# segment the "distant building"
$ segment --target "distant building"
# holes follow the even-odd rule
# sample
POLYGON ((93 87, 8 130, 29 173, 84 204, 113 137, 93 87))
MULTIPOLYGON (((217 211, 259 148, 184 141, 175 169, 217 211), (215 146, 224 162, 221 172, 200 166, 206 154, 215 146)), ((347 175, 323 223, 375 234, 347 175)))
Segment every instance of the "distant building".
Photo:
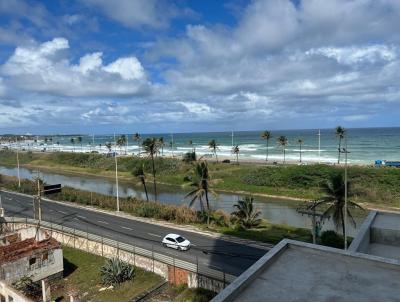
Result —
POLYGON ((34 281, 38 281, 44 279, 50 279, 62 277, 63 269, 63 255, 61 245, 58 241, 50 237, 46 231, 40 230, 34 227, 22 229, 17 231, 0 236, 0 280, 4 280, 8 284, 18 281, 21 277, 28 276, 34 281))
POLYGON ((250 302, 316 301, 349 301, 353 302, 400 301, 400 215, 373 212, 367 218, 353 242, 347 251, 323 246, 310 244, 287 239, 283 240, 254 264, 214 298, 211 302, 228 302, 233 301, 250 302))

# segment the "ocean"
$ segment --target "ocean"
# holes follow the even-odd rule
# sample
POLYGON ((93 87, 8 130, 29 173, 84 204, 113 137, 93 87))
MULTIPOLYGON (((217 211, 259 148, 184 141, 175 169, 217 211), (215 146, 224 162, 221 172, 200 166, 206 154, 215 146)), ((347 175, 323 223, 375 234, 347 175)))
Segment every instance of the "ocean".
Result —
MULTIPOLYGON (((236 158, 232 153, 232 145, 238 145, 240 150, 239 158, 251 160, 266 160, 266 141, 261 139, 261 131, 214 132, 196 133, 175 133, 141 134, 142 140, 151 137, 163 137, 165 144, 163 151, 165 155, 181 155, 195 148, 198 155, 210 156, 211 152, 207 145, 210 140, 215 139, 219 146, 218 154, 219 158, 236 158), (189 146, 189 140, 193 141, 193 146, 189 146), (171 148, 170 142, 174 142, 171 148)), ((269 141, 269 161, 283 161, 282 147, 278 145, 277 138, 282 135, 287 136, 288 144, 285 149, 286 161, 294 162, 299 161, 300 151, 298 140, 302 139, 302 162, 316 162, 333 163, 337 162, 338 152, 338 139, 335 135, 335 129, 309 129, 305 130, 281 130, 271 131, 272 137, 269 141), (320 133, 320 148, 319 145, 319 131, 320 133)), ((400 128, 353 128, 347 130, 347 140, 348 162, 355 164, 373 164, 375 160, 400 160, 400 128)), ((2 142, 2 146, 9 145, 14 148, 23 148, 27 150, 66 151, 85 152, 96 151, 102 153, 107 153, 106 143, 114 141, 114 135, 82 135, 82 144, 77 142, 77 135, 72 136, 68 135, 54 136, 48 136, 47 145, 43 136, 38 137, 37 143, 30 141, 21 141, 18 145, 2 142), (71 138, 75 138, 75 145, 71 145, 71 138)), ((133 134, 125 133, 128 138, 127 145, 122 148, 117 148, 116 153, 138 154, 138 144, 133 138, 133 134)), ((344 147, 344 140, 341 146, 344 147)))

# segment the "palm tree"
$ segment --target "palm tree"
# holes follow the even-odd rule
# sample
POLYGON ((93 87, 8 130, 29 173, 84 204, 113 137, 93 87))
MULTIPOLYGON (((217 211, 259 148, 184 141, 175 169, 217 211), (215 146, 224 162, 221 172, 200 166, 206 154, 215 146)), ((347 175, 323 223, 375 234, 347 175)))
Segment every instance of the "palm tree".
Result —
POLYGON ((288 142, 288 140, 286 136, 280 136, 277 141, 278 141, 278 144, 282 146, 283 156, 283 163, 285 163, 285 147, 287 146, 288 142))
POLYGON ((165 145, 164 139, 165 138, 161 137, 157 140, 159 141, 159 145, 161 149, 161 156, 163 156, 163 149, 165 145))
POLYGON ((270 131, 263 131, 261 134, 261 138, 265 140, 266 140, 266 161, 268 161, 268 157, 269 149, 268 151, 269 143, 269 139, 273 138, 272 137, 272 136, 270 131))
POLYGON ((143 186, 146 196, 147 203, 149 201, 147 188, 146 183, 144 169, 144 165, 142 165, 134 171, 133 170, 133 175, 137 177, 141 182, 143 186))
POLYGON ((345 128, 341 127, 342 126, 337 126, 335 129, 335 134, 339 141, 338 142, 338 164, 340 163, 341 145, 342 140, 345 136, 346 135, 346 131, 345 128))
POLYGON ((299 152, 300 158, 299 160, 301 164, 302 161, 302 147, 303 141, 302 139, 298 139, 298 141, 297 141, 299 145, 299 152))
POLYGON ((126 153, 126 145, 127 139, 126 135, 121 135, 117 140, 117 144, 119 147, 120 149, 120 153, 123 146, 124 148, 125 146, 125 155, 126 153))
POLYGON ((156 174, 154 158, 158 151, 160 146, 158 139, 153 137, 154 138, 147 138, 142 144, 145 151, 150 156, 152 163, 152 164, 153 184, 155 197, 155 201, 157 201, 157 197, 156 178, 156 174))
POLYGON ((73 146, 73 152, 75 152, 75 139, 73 138, 71 138, 70 141, 73 146))
MULTIPOLYGON (((116 143, 120 150, 120 153, 122 148, 124 146, 126 146, 126 137, 125 135, 122 135, 117 139, 116 143)), ((126 148, 125 150, 125 155, 126 153, 126 148)))
POLYGON ((202 162, 197 162, 194 168, 194 179, 190 186, 195 188, 184 197, 186 198, 190 198, 189 206, 192 207, 195 201, 198 200, 201 210, 204 214, 205 209, 204 202, 204 198, 206 203, 207 217, 207 224, 209 224, 210 208, 208 193, 213 192, 210 188, 209 183, 209 175, 208 166, 206 161, 202 162))
POLYGON ((105 145, 108 150, 108 154, 110 154, 112 150, 112 143, 110 142, 106 142, 106 144, 105 145))
POLYGON ((216 158, 217 164, 218 162, 217 150, 219 150, 218 145, 215 139, 211 140, 208 144, 210 150, 211 149, 214 154, 216 158))
POLYGON ((232 152, 233 153, 236 155, 236 161, 239 166, 239 151, 240 153, 239 145, 237 145, 233 147, 232 152))
MULTIPOLYGON (((328 208, 324 211, 322 215, 322 219, 332 217, 335 224, 336 230, 338 230, 340 225, 341 225, 343 236, 345 236, 346 229, 344 217, 345 195, 345 185, 344 180, 342 174, 338 174, 331 177, 331 178, 327 183, 323 184, 322 188, 325 193, 325 197, 314 205, 313 209, 321 205, 328 205, 328 208)), ((347 200, 347 215, 350 219, 351 223, 356 227, 356 223, 349 208, 353 209, 358 208, 364 210, 361 206, 354 202, 347 200)), ((347 183, 348 192, 350 193, 350 182, 347 183)))
POLYGON ((192 152, 195 152, 193 146, 193 141, 191 140, 189 140, 188 143, 191 148, 192 148, 192 152))
POLYGON ((81 148, 81 152, 83 148, 82 143, 82 137, 80 136, 78 136, 77 140, 79 144, 80 142, 81 148))
POLYGON ((141 149, 141 145, 140 143, 141 139, 141 135, 139 133, 135 133, 133 137, 134 141, 136 141, 138 145, 138 157, 140 157, 141 149))
POLYGON ((238 219, 238 222, 245 228, 251 228, 257 226, 261 223, 262 220, 257 217, 261 214, 261 211, 254 208, 254 198, 252 197, 246 196, 244 199, 238 200, 237 204, 234 205, 234 208, 237 210, 231 213, 232 216, 238 219))

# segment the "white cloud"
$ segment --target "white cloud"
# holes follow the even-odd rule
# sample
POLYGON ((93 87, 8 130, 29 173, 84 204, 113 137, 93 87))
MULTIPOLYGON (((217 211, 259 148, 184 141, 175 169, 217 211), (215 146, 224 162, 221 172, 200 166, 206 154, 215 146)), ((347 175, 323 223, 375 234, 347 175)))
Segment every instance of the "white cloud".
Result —
POLYGON ((375 63, 379 61, 392 61, 396 59, 398 50, 393 47, 389 47, 386 45, 372 45, 374 46, 356 47, 345 47, 341 48, 329 47, 325 47, 316 49, 312 49, 306 52, 307 55, 321 55, 330 58, 335 59, 338 63, 348 65, 363 63, 375 63))
POLYGON ((145 77, 144 70, 137 58, 133 57, 128 57, 124 58, 120 58, 115 61, 104 67, 104 70, 110 73, 119 74, 123 80, 132 80, 141 79, 145 77))
POLYGON ((63 38, 56 38, 51 41, 46 42, 39 45, 28 47, 17 47, 14 53, 1 68, 2 74, 9 78, 9 82, 22 89, 30 91, 53 93, 63 96, 112 96, 139 95, 144 93, 148 87, 146 76, 143 67, 136 57, 129 57, 119 58, 110 64, 104 65, 102 59, 102 53, 99 52, 88 54, 80 58, 78 66, 71 64, 61 51, 65 51, 69 48, 69 44, 67 40, 63 38))

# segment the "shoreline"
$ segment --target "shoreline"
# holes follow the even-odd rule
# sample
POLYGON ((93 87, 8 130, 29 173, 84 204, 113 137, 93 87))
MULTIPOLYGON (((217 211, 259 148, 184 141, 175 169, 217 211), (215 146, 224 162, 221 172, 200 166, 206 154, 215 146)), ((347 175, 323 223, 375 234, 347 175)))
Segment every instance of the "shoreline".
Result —
MULTIPOLYGON (((315 165, 320 164, 332 166, 344 166, 344 159, 338 164, 335 158, 334 161, 321 158, 321 160, 310 160, 303 157, 302 161, 291 159, 286 159, 284 164, 281 157, 278 158, 270 156, 268 160, 242 155, 239 154, 239 164, 269 166, 299 165, 315 165)), ((63 153, 92 154, 90 153, 106 155, 109 153, 96 150, 93 151, 76 149, 74 152, 68 149, 62 150, 63 149, 56 150, 51 148, 44 151, 36 149, 32 150, 13 148, 9 148, 8 146, 0 144, 0 148, 0 150, 9 150, 14 152, 17 150, 22 153, 26 153, 30 152, 40 154, 46 154, 63 153)), ((165 150, 163 155, 159 154, 158 156, 162 158, 182 159, 186 152, 177 151, 173 154, 169 151, 165 150)), ((205 160, 211 162, 216 162, 217 160, 211 152, 203 153, 196 151, 197 159, 205 160)), ((218 155, 218 162, 222 163, 225 160, 229 160, 231 164, 236 164, 236 155, 232 154, 233 155, 218 155)), ((116 152, 118 158, 131 157, 138 157, 136 153, 131 153, 127 152, 127 154, 122 150, 117 150, 116 152)), ((350 159, 347 164, 350 166, 374 166, 374 162, 352 162, 350 159)), ((142 156, 138 156, 143 158, 147 156, 141 151, 142 156)))

